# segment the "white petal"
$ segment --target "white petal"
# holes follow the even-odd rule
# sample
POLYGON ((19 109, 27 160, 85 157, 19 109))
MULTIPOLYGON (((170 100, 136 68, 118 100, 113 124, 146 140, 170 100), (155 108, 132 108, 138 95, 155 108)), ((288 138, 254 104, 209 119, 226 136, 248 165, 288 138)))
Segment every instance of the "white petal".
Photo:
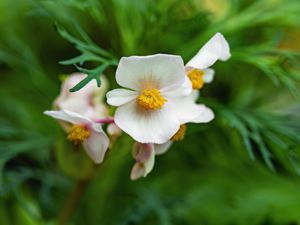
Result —
POLYGON ((137 97, 138 95, 139 94, 135 91, 128 90, 124 89, 115 89, 111 91, 109 91, 106 95, 107 99, 107 103, 113 106, 119 106, 127 103, 131 101, 137 97))
POLYGON ((208 68, 212 65, 218 60, 227 61, 230 57, 230 51, 228 42, 227 42, 222 34, 218 33, 216 33, 198 52, 186 65, 187 66, 195 68, 204 69, 208 68))
POLYGON ((145 163, 144 161, 144 166, 145 170, 144 177, 145 177, 151 172, 154 167, 155 159, 155 152, 153 146, 151 149, 151 153, 149 158, 145 163))
POLYGON ((196 104, 195 101, 197 98, 199 94, 198 95, 198 91, 193 91, 192 94, 186 97, 177 98, 175 101, 176 109, 176 113, 179 120, 181 124, 183 124, 194 121, 198 116, 202 114, 203 110, 205 110, 205 105, 196 104))
POLYGON ((179 85, 183 83, 185 74, 184 69, 183 59, 179 56, 163 54, 155 54, 157 55, 144 56, 140 56, 122 57, 119 63, 116 73, 116 80, 119 85, 127 88, 135 90, 139 90, 147 88, 149 85, 154 88, 161 89, 168 86, 179 85))
POLYGON ((179 128, 180 124, 176 116, 175 111, 171 102, 169 101, 160 109, 153 111, 140 109, 135 101, 133 101, 119 107, 118 108, 115 113, 115 123, 125 132, 131 136, 137 141, 143 143, 164 143, 170 139, 177 131, 179 128))
POLYGON ((195 102, 199 96, 199 91, 194 91, 188 96, 175 99, 174 104, 175 106, 176 104, 176 112, 177 116, 181 123, 182 124, 191 122, 196 123, 205 123, 209 122, 214 118, 214 114, 211 109, 202 104, 196 104, 195 102))
POLYGON ((195 101, 199 98, 200 94, 200 91, 196 90, 193 90, 195 91, 191 91, 193 92, 187 97, 194 102, 197 102, 195 101))
POLYGON ((46 111, 43 113, 56 119, 57 119, 74 124, 88 124, 92 122, 90 119, 79 114, 71 111, 65 110, 60 110, 56 111, 46 111))
POLYGON ((209 69, 206 69, 204 70, 204 74, 203 78, 205 83, 211 83, 213 81, 215 72, 213 69, 207 68, 209 69))
POLYGON ((109 145, 109 140, 106 134, 104 133, 100 124, 93 124, 90 130, 91 133, 89 138, 85 141, 83 143, 84 148, 89 157, 96 163, 100 163, 103 161, 104 157, 109 145))
POLYGON ((138 162, 136 162, 133 167, 131 171, 130 179, 132 180, 136 180, 144 176, 145 172, 145 168, 143 164, 138 162))
POLYGON ((154 144, 154 146, 155 154, 158 155, 164 154, 171 146, 173 142, 172 141, 168 141, 168 142, 161 144, 154 144))
POLYGON ((191 121, 189 122, 200 123, 207 123, 214 119, 214 115, 213 111, 209 108, 205 106, 205 107, 201 114, 195 118, 191 121))
POLYGON ((121 129, 114 123, 110 123, 107 127, 107 133, 112 136, 120 136, 122 133, 121 129))
POLYGON ((185 96, 189 95, 192 91, 192 84, 190 80, 186 75, 185 78, 185 79, 183 84, 179 86, 174 87, 170 87, 164 88, 160 90, 163 96, 168 97, 176 97, 185 96))

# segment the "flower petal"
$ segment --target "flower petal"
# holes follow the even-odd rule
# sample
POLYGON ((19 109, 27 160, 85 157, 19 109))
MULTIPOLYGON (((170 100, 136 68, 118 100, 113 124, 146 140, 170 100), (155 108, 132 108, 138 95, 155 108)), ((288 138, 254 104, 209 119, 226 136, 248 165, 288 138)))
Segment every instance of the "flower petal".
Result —
POLYGON ((144 110, 139 107, 138 106, 135 101, 133 101, 119 107, 118 108, 115 113, 115 123, 125 132, 131 136, 137 141, 143 143, 164 143, 170 139, 177 131, 179 128, 180 124, 176 116, 173 106, 169 100, 161 109, 153 111, 149 110, 144 110))
POLYGON ((103 161, 104 157, 109 145, 109 140, 107 136, 102 129, 101 124, 97 124, 93 123, 91 128, 90 131, 91 133, 89 138, 85 141, 83 143, 84 148, 89 157, 96 163, 100 163, 103 161))
POLYGON ((59 110, 63 109, 78 113, 87 117, 91 119, 96 119, 100 117, 105 117, 108 113, 107 106, 103 103, 103 99, 104 95, 107 91, 108 83, 107 79, 103 76, 101 76, 101 86, 99 89, 94 82, 90 82, 83 88, 76 92, 70 92, 69 90, 86 77, 86 75, 81 73, 74 73, 69 76, 62 84, 61 90, 59 95, 54 102, 54 107, 59 110))
POLYGON ((130 179, 132 180, 136 180, 144 176, 145 172, 145 168, 143 164, 143 163, 136 162, 133 167, 131 171, 130 179))
POLYGON ((211 83, 213 81, 215 72, 214 70, 209 68, 210 69, 206 69, 204 70, 204 74, 203 78, 205 83, 211 83))
POLYGON ((227 42, 222 34, 218 33, 216 33, 198 52, 186 65, 186 66, 195 68, 204 69, 208 68, 212 65, 218 60, 227 61, 230 57, 230 51, 228 42, 227 42))
POLYGON ((215 116, 214 115, 213 111, 209 108, 205 106, 203 110, 202 109, 202 113, 192 120, 189 122, 200 123, 207 123, 214 119, 215 116))
POLYGON ((198 91, 193 91, 191 95, 185 97, 177 98, 175 101, 176 109, 176 113, 179 120, 181 124, 184 124, 192 121, 200 115, 205 108, 205 106, 204 105, 196 104, 195 102, 198 97, 199 93, 198 91))
POLYGON ((171 146, 173 142, 172 141, 168 141, 168 142, 161 144, 154 144, 154 146, 155 154, 158 155, 164 154, 171 146))
POLYGON ((179 85, 184 82, 184 76, 185 76, 183 60, 180 56, 163 54, 155 54, 157 55, 144 56, 140 56, 122 57, 119 63, 116 73, 116 80, 119 85, 127 88, 140 91, 139 90, 147 88, 149 85, 154 88, 161 89, 168 86, 179 85))
MULTIPOLYGON (((134 180, 135 180, 141 177, 146 177, 152 170, 154 166, 155 160, 155 153, 153 144, 147 144, 137 143, 137 146, 136 146, 138 149, 137 155, 134 155, 137 161, 133 167, 131 173, 131 179, 134 180), (142 161, 138 160, 141 159, 142 159, 142 161)), ((135 149, 133 153, 137 152, 135 151, 135 149)))
POLYGON ((187 96, 175 99, 176 111, 177 116, 181 124, 190 123, 188 122, 199 123, 205 123, 209 122, 214 118, 214 114, 212 110, 204 105, 202 104, 196 104, 195 102, 199 96, 199 91, 194 91, 188 96, 187 96))
POLYGON ((163 96, 168 97, 176 97, 185 96, 189 95, 192 91, 192 84, 190 80, 186 75, 185 78, 185 79, 183 84, 178 87, 179 86, 173 87, 167 87, 160 90, 163 96))
POLYGON ((90 119, 79 114, 68 110, 59 110, 55 111, 44 111, 44 114, 60 120, 74 124, 88 124, 92 122, 90 119))
POLYGON ((139 94, 135 91, 123 89, 115 89, 111 91, 109 91, 106 95, 107 99, 107 103, 113 106, 119 106, 127 103, 131 101, 137 97, 138 95, 139 94))
POLYGON ((134 146, 132 151, 132 155, 135 160, 141 163, 143 163, 149 160, 151 156, 153 149, 153 144, 145 143, 140 143, 136 142, 134 146))
POLYGON ((151 153, 149 158, 145 163, 144 161, 145 172, 144 177, 145 177, 151 172, 154 167, 155 161, 155 154, 154 147, 151 148, 151 153))
POLYGON ((110 123, 107 127, 107 133, 111 136, 120 136, 122 134, 122 130, 114 123, 110 123))

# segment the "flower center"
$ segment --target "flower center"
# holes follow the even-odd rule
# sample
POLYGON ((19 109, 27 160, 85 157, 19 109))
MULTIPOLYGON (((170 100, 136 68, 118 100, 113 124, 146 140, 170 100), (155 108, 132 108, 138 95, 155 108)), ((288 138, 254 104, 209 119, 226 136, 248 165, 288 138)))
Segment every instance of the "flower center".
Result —
POLYGON ((204 78, 203 80, 204 72, 205 71, 200 70, 195 68, 190 71, 189 71, 187 75, 192 83, 192 87, 193 89, 197 89, 197 90, 202 88, 204 84, 204 78))
POLYGON ((75 125, 71 127, 68 133, 67 139, 77 145, 82 143, 84 141, 90 136, 90 132, 85 126, 79 125, 75 125))
POLYGON ((162 108, 162 107, 165 103, 167 100, 163 97, 158 89, 146 89, 145 91, 144 89, 138 97, 137 100, 138 105, 147 110, 156 110, 162 108))
POLYGON ((179 129, 171 138, 172 141, 180 141, 184 139, 186 132, 187 127, 186 126, 185 124, 181 124, 179 129))

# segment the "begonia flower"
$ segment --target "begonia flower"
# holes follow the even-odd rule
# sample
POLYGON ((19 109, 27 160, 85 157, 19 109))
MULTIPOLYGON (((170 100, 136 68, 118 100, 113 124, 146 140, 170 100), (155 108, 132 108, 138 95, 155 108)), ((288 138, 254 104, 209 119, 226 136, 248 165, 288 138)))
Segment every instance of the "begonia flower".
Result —
POLYGON ((64 122, 68 125, 65 128, 68 134, 67 139, 76 145, 82 144, 88 156, 97 164, 102 162, 109 145, 109 140, 102 128, 102 125, 93 121, 89 118, 75 112, 70 111, 66 110, 61 110, 57 111, 45 111, 44 114, 64 122))
POLYGON ((116 89, 107 93, 107 103, 117 107, 114 118, 117 126, 127 133, 140 143, 165 143, 176 133, 180 126, 180 122, 177 117, 176 112, 177 107, 175 103, 176 98, 186 95, 186 91, 182 87, 186 79, 185 71, 183 62, 180 56, 161 54, 156 55, 124 57, 120 60, 116 73, 116 80, 119 85, 128 89, 116 89))

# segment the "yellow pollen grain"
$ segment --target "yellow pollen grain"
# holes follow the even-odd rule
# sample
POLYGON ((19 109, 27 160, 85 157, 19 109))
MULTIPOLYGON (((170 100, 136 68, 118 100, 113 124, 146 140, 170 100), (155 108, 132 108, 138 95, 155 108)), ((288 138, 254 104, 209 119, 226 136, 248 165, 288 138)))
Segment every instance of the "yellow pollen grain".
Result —
POLYGON ((204 84, 204 80, 203 75, 204 77, 204 71, 198 69, 194 69, 190 71, 189 71, 187 75, 192 83, 192 88, 197 90, 202 88, 204 84))
POLYGON ((75 125, 71 127, 68 133, 67 139, 77 145, 82 143, 84 141, 90 136, 90 132, 85 126, 79 125, 75 125))
POLYGON ((167 100, 163 97, 158 89, 146 89, 145 91, 144 89, 138 97, 137 100, 138 105, 147 110, 156 110, 162 108, 163 105, 165 104, 167 100))
POLYGON ((181 124, 179 129, 171 138, 172 141, 180 141, 184 139, 186 132, 187 127, 186 126, 185 124, 181 124))

